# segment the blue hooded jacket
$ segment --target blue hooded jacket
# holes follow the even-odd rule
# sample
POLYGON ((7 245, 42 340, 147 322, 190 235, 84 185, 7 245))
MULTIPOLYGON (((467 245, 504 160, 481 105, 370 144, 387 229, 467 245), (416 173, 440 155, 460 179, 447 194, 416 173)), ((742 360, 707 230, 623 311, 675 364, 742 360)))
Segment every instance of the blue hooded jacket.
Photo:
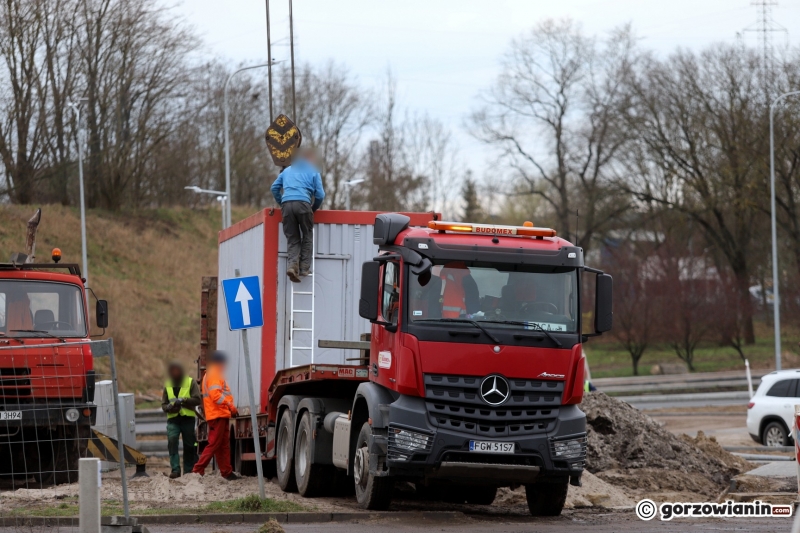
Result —
POLYGON ((277 203, 281 205, 288 201, 301 201, 312 203, 312 196, 314 199, 312 207, 316 211, 320 206, 325 196, 319 170, 311 163, 303 159, 299 159, 283 170, 271 187, 271 191, 277 203))

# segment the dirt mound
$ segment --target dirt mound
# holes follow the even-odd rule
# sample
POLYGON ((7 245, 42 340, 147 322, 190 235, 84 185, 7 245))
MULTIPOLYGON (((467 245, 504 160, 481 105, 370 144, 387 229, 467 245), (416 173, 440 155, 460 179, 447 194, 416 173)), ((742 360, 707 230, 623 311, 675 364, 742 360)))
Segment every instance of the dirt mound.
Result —
MULTIPOLYGON (((581 479, 582 487, 569 486, 565 508, 582 508, 589 507, 612 508, 627 508, 635 506, 635 501, 623 490, 608 483, 588 472, 584 472, 581 479)), ((495 502, 495 506, 510 507, 518 505, 527 505, 524 486, 514 490, 507 488, 499 488, 495 502)))
POLYGON ((587 470, 616 485, 621 485, 631 489, 656 491, 660 490, 689 491, 710 495, 714 495, 727 486, 732 477, 749 469, 749 463, 725 451, 713 438, 709 438, 701 433, 695 438, 675 436, 651 418, 628 404, 599 392, 592 392, 585 395, 580 408, 587 414, 587 470))

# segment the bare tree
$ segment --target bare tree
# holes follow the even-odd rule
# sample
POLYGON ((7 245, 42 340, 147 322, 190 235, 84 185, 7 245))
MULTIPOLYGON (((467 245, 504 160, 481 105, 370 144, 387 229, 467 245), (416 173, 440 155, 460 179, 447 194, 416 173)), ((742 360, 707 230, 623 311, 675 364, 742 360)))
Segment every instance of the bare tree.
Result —
POLYGON ((755 342, 749 289, 751 269, 754 259, 751 253, 758 214, 755 208, 763 177, 760 155, 764 153, 765 134, 758 58, 753 52, 734 47, 718 46, 699 54, 680 51, 664 62, 651 59, 631 84, 635 106, 629 116, 629 127, 636 132, 635 141, 628 154, 632 163, 626 186, 643 201, 656 202, 665 207, 676 210, 695 222, 710 243, 722 253, 737 281, 738 304, 745 321, 745 338, 748 343, 755 342))
POLYGON ((156 148, 169 134, 174 123, 171 99, 177 95, 186 80, 186 58, 197 42, 187 29, 166 16, 155 0, 82 0, 80 25, 83 29, 80 46, 88 103, 86 117, 89 134, 88 203, 113 209, 118 208, 132 195, 134 206, 141 193, 140 188, 148 159, 156 148))
POLYGON ((631 231, 625 240, 619 243, 610 255, 611 264, 605 266, 615 274, 614 328, 611 333, 621 344, 630 356, 634 375, 639 375, 639 362, 659 333, 656 323, 657 295, 652 290, 653 284, 648 275, 652 272, 647 268, 655 257, 654 252, 655 243, 647 239, 642 245, 636 241, 640 232, 631 231))
POLYGON ((389 74, 384 107, 379 112, 377 136, 368 145, 365 161, 366 186, 361 189, 365 194, 366 203, 371 209, 389 211, 424 210, 428 203, 426 192, 426 176, 416 174, 407 153, 406 126, 398 116, 395 83, 389 74))
MULTIPOLYGON (((366 130, 374 118, 374 111, 370 92, 364 90, 350 74, 345 66, 330 61, 317 68, 307 64, 298 69, 296 85, 297 120, 304 137, 304 143, 309 143, 318 149, 322 157, 321 172, 326 192, 325 204, 331 209, 343 209, 345 205, 345 183, 359 175, 359 160, 363 151, 362 140, 366 130)), ((287 66, 278 70, 280 109, 284 112, 291 109, 291 77, 287 66)))
POLYGON ((75 151, 72 147, 75 121, 69 105, 77 95, 73 94, 79 71, 77 48, 78 33, 77 28, 79 2, 75 0, 52 0, 39 3, 44 56, 43 61, 46 76, 40 78, 39 94, 48 96, 39 100, 43 118, 43 136, 46 142, 51 175, 50 180, 52 198, 64 205, 70 205, 70 177, 73 172, 75 151))
POLYGON ((30 203, 34 200, 36 184, 42 173, 42 167, 45 160, 44 119, 40 99, 47 97, 39 93, 42 88, 42 65, 37 61, 42 43, 42 21, 39 15, 44 0, 4 0, 0 5, 0 55, 3 61, 4 94, 0 102, 0 149, 8 192, 13 201, 20 203, 30 203))
POLYGON ((525 186, 512 186, 513 192, 540 196, 550 206, 560 232, 570 234, 576 212, 580 211, 584 228, 578 244, 588 249, 594 236, 628 208, 628 200, 610 187, 615 159, 629 138, 622 119, 629 102, 623 81, 629 76, 635 56, 634 38, 626 27, 601 44, 594 39, 586 37, 574 22, 548 20, 538 25, 528 34, 513 41, 502 63, 502 72, 495 85, 485 96, 486 104, 472 115, 470 131, 477 139, 497 148, 501 160, 525 186))

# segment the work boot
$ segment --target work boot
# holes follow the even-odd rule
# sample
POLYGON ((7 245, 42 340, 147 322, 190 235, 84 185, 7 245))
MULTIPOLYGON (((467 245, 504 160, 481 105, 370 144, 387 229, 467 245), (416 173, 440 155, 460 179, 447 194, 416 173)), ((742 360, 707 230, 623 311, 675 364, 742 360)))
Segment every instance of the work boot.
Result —
POLYGON ((181 471, 179 470, 172 470, 169 476, 170 479, 175 479, 181 477, 181 471))
POLYGON ((302 278, 306 277, 312 273, 312 272, 310 268, 307 270, 301 270, 299 275, 302 278))
POLYGON ((235 481, 241 479, 241 476, 235 472, 231 472, 230 474, 224 477, 225 480, 230 481, 235 481))
POLYGON ((298 277, 297 267, 295 266, 290 266, 287 270, 287 275, 290 279, 292 282, 299 283, 301 280, 299 276, 298 277))

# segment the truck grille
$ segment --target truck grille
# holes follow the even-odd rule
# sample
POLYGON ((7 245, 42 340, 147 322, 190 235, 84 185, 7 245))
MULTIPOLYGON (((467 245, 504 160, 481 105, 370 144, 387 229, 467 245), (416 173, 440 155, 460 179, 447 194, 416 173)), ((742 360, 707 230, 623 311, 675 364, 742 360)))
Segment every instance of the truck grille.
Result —
POLYGON ((479 389, 483 377, 436 375, 424 374, 426 405, 430 421, 434 426, 487 437, 501 437, 545 433, 554 429, 558 415, 564 386, 563 382, 523 379, 508 379, 510 387, 509 399, 502 405, 494 407, 487 404, 480 398, 479 389))
POLYGON ((0 368, 0 403, 6 403, 6 400, 15 400, 21 397, 29 397, 32 393, 30 376, 31 372, 30 368, 22 367, 14 368, 0 368))

